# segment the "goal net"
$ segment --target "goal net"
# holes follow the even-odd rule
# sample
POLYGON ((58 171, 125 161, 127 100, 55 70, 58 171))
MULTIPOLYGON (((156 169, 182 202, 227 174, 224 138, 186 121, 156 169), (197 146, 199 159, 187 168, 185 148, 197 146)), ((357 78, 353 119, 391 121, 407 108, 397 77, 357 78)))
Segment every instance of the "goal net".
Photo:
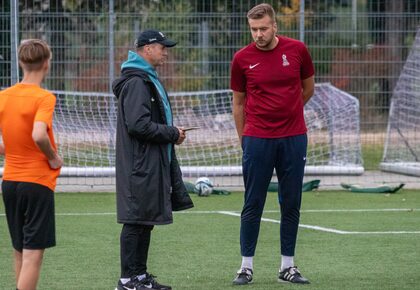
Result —
MULTIPOLYGON (((242 153, 231 112, 231 102, 232 94, 230 90, 218 90, 214 91, 186 92, 171 93, 170 97, 173 109, 174 123, 177 126, 200 128, 187 132, 187 139, 181 146, 177 146, 177 154, 184 175, 193 177, 198 176, 230 176, 242 174, 241 163, 242 153)), ((66 91, 54 91, 57 101, 54 128, 59 149, 65 161, 65 166, 62 170, 62 176, 102 177, 115 175, 115 138, 117 105, 115 97, 111 94, 70 92, 66 91)), ((305 116, 308 128, 308 148, 306 174, 363 174, 359 129, 359 105, 357 99, 329 84, 316 85, 315 94, 305 107, 305 116)))
POLYGON ((420 123, 418 118, 420 114, 420 31, 418 31, 413 46, 400 75, 392 97, 389 115, 387 134, 384 149, 383 160, 380 166, 382 170, 397 173, 409 175, 420 176, 420 123))
POLYGON ((305 170, 305 175, 361 175, 364 171, 361 151, 360 132, 359 102, 357 98, 339 89, 328 83, 316 84, 314 95, 305 106, 305 118, 308 130, 308 139, 307 162, 305 170))

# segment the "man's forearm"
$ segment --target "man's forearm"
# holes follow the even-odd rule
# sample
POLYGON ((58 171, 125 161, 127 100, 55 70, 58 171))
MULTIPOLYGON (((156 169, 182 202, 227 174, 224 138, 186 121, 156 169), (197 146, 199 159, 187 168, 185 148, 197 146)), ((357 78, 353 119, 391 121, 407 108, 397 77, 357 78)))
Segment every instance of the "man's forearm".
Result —
POLYGON ((313 96, 315 87, 314 76, 311 77, 306 79, 302 81, 302 95, 303 103, 306 104, 310 99, 313 96))
POLYGON ((242 140, 242 137, 245 120, 244 118, 244 114, 243 105, 234 105, 233 110, 233 115, 237 132, 239 139, 242 140))
POLYGON ((57 157, 57 153, 56 152, 52 146, 50 141, 48 137, 44 138, 42 138, 38 140, 34 141, 37 146, 45 156, 46 156, 48 160, 52 160, 56 158, 57 157))

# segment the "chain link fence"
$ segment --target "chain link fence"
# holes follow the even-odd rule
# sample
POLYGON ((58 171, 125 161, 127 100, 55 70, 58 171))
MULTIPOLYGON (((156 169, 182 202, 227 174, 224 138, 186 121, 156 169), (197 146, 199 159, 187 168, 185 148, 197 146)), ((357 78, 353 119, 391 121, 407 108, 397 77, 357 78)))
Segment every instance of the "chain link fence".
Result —
MULTIPOLYGON (((20 74, 16 58, 16 49, 21 40, 27 38, 42 38, 50 43, 53 53, 51 73, 45 84, 48 89, 59 91, 110 93, 112 80, 119 75, 120 66, 127 56, 127 51, 133 48, 135 34, 147 28, 157 28, 179 43, 171 50, 169 62, 158 71, 168 90, 172 92, 221 90, 229 88, 229 72, 230 62, 235 51, 252 41, 247 25, 246 12, 259 1, 141 0, 137 1, 119 0, 27 0, 13 1, 5 0, 0 3, 0 87, 7 87, 19 80, 20 74)), ((376 0, 287 0, 283 1, 267 1, 277 10, 277 21, 280 34, 304 41, 310 50, 316 69, 316 83, 328 83, 356 97, 360 103, 360 127, 364 167, 371 175, 369 182, 402 182, 415 185, 416 180, 403 175, 389 175, 378 170, 382 158, 390 104, 392 93, 413 43, 420 20, 420 1, 412 0, 390 1, 376 0)))

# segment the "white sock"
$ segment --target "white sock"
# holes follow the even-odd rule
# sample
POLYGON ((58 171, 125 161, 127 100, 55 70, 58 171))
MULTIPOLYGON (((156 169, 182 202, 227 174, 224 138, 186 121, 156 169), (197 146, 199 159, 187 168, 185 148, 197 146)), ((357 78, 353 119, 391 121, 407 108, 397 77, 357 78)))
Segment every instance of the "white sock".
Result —
POLYGON ((143 275, 139 275, 138 274, 137 279, 140 281, 145 278, 146 278, 146 274, 141 274, 143 275))
POLYGON ((281 258, 281 264, 280 271, 284 271, 283 270, 294 266, 294 256, 286 256, 282 255, 281 258))
POLYGON ((247 257, 243 256, 242 259, 242 263, 241 268, 247 268, 252 270, 253 268, 253 257, 247 257))
POLYGON ((130 278, 120 278, 121 283, 124 284, 125 284, 130 281, 130 278))

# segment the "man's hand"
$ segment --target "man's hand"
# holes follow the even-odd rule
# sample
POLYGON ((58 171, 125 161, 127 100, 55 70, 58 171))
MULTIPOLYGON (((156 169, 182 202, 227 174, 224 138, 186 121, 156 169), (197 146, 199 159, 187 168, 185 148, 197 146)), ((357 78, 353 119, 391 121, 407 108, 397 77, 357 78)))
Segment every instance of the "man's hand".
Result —
POLYGON ((176 143, 176 145, 179 145, 183 143, 186 137, 186 135, 185 131, 182 130, 182 128, 178 128, 177 126, 177 128, 179 132, 179 137, 176 143))
POLYGON ((51 169, 58 169, 62 167, 63 165, 63 161, 61 157, 57 154, 55 154, 55 158, 48 160, 49 165, 51 169))

